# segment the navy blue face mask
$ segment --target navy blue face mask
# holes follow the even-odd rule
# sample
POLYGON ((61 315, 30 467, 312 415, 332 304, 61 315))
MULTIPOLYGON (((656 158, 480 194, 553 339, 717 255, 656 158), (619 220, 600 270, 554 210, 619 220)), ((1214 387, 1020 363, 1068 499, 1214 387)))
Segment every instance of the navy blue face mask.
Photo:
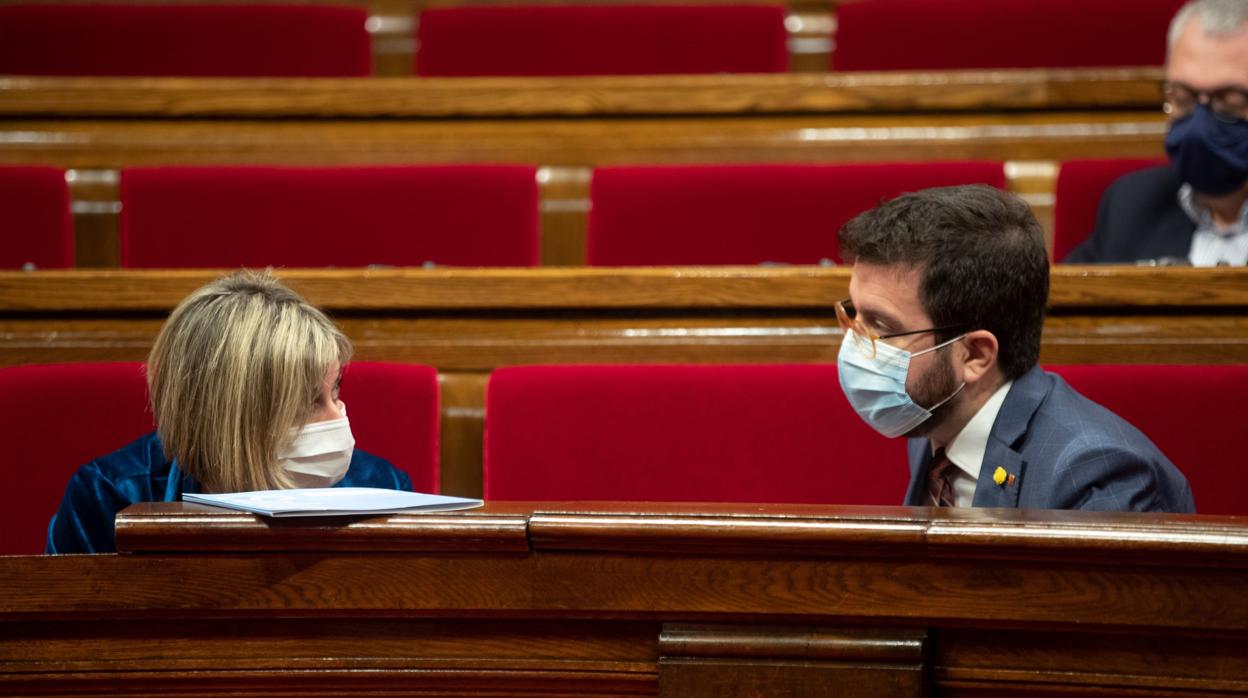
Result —
POLYGON ((1166 151, 1182 180, 1188 183, 1198 192, 1212 196, 1220 196, 1236 191, 1248 181, 1248 121, 1241 119, 1223 121, 1206 105, 1199 105, 1191 114, 1170 124, 1165 143, 1166 151))

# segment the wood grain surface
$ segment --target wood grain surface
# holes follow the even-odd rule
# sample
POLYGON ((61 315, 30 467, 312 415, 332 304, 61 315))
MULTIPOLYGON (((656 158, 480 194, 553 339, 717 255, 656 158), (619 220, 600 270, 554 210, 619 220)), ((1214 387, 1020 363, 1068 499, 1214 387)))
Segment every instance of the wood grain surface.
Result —
POLYGON ((885 73, 511 78, 242 79, 200 78, 0 78, 0 115, 63 117, 452 117, 634 115, 721 115, 798 113, 1040 110, 1118 108, 1159 109, 1160 68, 1118 69, 906 72, 885 73))

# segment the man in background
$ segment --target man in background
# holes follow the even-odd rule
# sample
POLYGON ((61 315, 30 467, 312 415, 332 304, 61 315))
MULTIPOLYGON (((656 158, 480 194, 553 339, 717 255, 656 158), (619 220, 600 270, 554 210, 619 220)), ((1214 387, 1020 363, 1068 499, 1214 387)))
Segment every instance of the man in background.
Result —
POLYGON ((1192 0, 1177 13, 1170 27, 1164 94, 1169 126, 1165 144, 1172 165, 1143 170, 1121 177, 1108 188, 1102 198, 1093 234, 1065 258, 1068 263, 1135 263, 1146 259, 1207 266, 1248 264, 1248 0, 1192 0))

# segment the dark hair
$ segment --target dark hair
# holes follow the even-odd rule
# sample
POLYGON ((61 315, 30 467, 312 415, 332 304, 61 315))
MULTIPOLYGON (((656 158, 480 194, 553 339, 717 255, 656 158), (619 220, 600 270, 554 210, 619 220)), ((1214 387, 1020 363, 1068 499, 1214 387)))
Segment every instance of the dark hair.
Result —
MULTIPOLYGON (((993 332, 999 343, 998 363, 1007 379, 1019 378, 1038 362, 1049 283, 1049 266, 1041 227, 1025 202, 1015 195, 983 184, 930 189, 900 196, 850 220, 839 233, 840 252, 845 260, 885 266, 901 265, 920 269, 919 301, 935 326, 964 325, 993 332)), ((941 341, 957 334, 949 333, 941 341)))

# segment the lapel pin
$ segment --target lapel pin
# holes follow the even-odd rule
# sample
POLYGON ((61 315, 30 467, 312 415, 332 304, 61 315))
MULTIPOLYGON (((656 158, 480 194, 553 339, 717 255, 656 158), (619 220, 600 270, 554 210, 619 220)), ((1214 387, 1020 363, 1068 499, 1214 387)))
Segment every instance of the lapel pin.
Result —
POLYGON ((999 486, 1006 484, 1007 476, 1012 483, 1013 475, 1007 475, 1007 473, 1003 467, 997 467, 994 472, 993 477, 993 481, 999 486))
POLYGON ((1007 479, 1007 486, 1013 486, 1017 477, 1013 474, 1008 474, 1007 479))

